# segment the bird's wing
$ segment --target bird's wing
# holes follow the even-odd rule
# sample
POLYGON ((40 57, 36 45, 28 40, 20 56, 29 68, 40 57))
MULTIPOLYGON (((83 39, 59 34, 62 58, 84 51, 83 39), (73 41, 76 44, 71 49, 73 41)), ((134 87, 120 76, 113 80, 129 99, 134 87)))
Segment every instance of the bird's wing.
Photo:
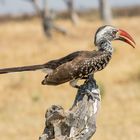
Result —
POLYGON ((66 56, 59 59, 53 60, 46 63, 44 65, 45 68, 53 69, 54 70, 55 69, 61 65, 73 60, 74 59, 81 54, 82 51, 76 51, 78 52, 74 52, 66 56))
POLYGON ((43 81, 43 84, 52 85, 58 85, 69 81, 73 79, 77 79, 87 75, 89 74, 88 70, 90 67, 91 60, 95 59, 95 64, 91 64, 94 66, 97 62, 98 61, 99 63, 99 60, 105 58, 108 54, 104 52, 105 53, 103 53, 99 51, 92 51, 94 52, 86 51, 82 51, 84 52, 80 52, 74 57, 71 58, 73 59, 67 59, 70 61, 66 61, 66 57, 63 61, 62 59, 62 63, 60 60, 56 63, 58 63, 59 61, 60 65, 57 65, 56 69, 50 74, 47 75, 43 81))

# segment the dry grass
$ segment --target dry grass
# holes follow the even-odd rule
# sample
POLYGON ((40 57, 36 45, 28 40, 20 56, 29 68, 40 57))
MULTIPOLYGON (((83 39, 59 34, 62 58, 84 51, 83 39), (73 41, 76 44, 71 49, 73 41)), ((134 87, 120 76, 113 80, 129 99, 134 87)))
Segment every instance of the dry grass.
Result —
MULTIPOLYGON (((106 69, 96 74, 96 79, 104 86, 105 94, 102 103, 102 107, 98 117, 97 127, 97 131, 93 139, 98 140, 139 140, 140 134, 140 79, 136 77, 140 77, 140 30, 139 26, 140 20, 139 16, 132 18, 123 18, 114 20, 113 24, 124 29, 133 35, 137 44, 137 48, 134 50, 126 44, 119 42, 114 42, 113 44, 116 49, 112 60, 106 69)), ((76 90, 70 87, 67 83, 57 87, 47 86, 42 86, 40 83, 45 74, 38 71, 36 72, 28 72, 4 75, 0 75, 0 132, 1 140, 36 140, 42 131, 44 126, 44 114, 46 109, 53 104, 57 104, 61 105, 67 109, 72 105, 76 90)), ((0 25, 0 67, 7 67, 43 63, 49 60, 60 57, 77 50, 92 50, 93 34, 101 23, 100 21, 82 21, 78 27, 73 27, 69 21, 56 21, 60 24, 62 24, 71 31, 71 35, 64 37, 57 33, 54 32, 55 38, 51 40, 46 39, 43 34, 38 20, 26 22, 13 22, 5 23, 0 25)))

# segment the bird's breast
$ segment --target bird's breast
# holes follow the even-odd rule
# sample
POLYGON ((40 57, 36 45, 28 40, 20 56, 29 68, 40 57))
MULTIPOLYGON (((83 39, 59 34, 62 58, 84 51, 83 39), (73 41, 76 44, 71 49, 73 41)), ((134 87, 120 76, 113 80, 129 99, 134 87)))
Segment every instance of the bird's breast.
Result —
POLYGON ((89 75, 89 74, 94 73, 101 70, 105 68, 109 62, 111 58, 110 54, 109 56, 103 57, 98 57, 97 59, 93 58, 87 60, 80 66, 80 70, 78 75, 81 79, 82 78, 89 75))
POLYGON ((96 72, 101 70, 105 68, 109 62, 111 58, 111 55, 107 55, 109 56, 99 58, 97 59, 92 59, 91 62, 92 72, 96 72))
POLYGON ((99 71, 105 68, 109 62, 111 58, 111 55, 106 55, 108 56, 102 57, 100 58, 95 61, 95 64, 93 59, 93 68, 94 66, 93 72, 99 71))

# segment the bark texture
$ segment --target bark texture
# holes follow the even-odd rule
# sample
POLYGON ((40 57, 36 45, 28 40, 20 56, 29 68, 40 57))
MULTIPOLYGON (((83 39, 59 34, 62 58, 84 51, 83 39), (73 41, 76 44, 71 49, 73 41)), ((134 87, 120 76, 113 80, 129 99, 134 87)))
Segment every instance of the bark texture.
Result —
POLYGON ((70 111, 64 111, 64 109, 60 106, 58 106, 54 105, 47 110, 45 116, 46 119, 45 126, 43 133, 39 138, 39 140, 51 140, 49 139, 58 140, 89 140, 94 134, 96 130, 96 115, 100 105, 100 92, 97 85, 96 84, 95 80, 91 77, 87 80, 86 80, 84 84, 80 86, 79 90, 78 91, 74 102, 72 107, 68 110, 70 111))

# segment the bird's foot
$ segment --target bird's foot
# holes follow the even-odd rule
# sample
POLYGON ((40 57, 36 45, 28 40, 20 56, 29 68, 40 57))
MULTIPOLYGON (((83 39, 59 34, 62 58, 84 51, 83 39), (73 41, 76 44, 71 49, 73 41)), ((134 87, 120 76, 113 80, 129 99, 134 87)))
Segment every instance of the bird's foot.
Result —
POLYGON ((73 79, 75 80, 70 81, 70 85, 75 88, 80 89, 80 86, 78 85, 77 84, 78 79, 73 79))
POLYGON ((73 88, 80 89, 80 86, 79 85, 76 85, 72 86, 73 88))
POLYGON ((88 95, 89 98, 96 99, 99 101, 100 101, 100 96, 99 98, 100 92, 100 91, 97 84, 96 85, 96 80, 94 79, 92 75, 88 75, 90 76, 85 80, 84 84, 79 87, 79 92, 84 95, 84 94, 88 95))
POLYGON ((94 97, 94 99, 98 99, 96 100, 100 101, 99 94, 100 90, 99 92, 99 89, 92 89, 92 91, 91 91, 87 89, 85 91, 88 95, 89 96, 94 97))

